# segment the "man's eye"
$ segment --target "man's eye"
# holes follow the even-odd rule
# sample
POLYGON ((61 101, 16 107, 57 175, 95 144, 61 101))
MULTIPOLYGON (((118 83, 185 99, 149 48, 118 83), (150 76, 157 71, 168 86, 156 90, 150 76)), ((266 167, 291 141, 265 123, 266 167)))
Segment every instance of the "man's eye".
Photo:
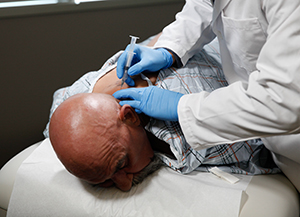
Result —
POLYGON ((127 162, 128 162, 126 158, 123 158, 123 159, 119 161, 116 167, 116 169, 114 173, 114 174, 118 172, 118 171, 123 169, 127 166, 127 162))

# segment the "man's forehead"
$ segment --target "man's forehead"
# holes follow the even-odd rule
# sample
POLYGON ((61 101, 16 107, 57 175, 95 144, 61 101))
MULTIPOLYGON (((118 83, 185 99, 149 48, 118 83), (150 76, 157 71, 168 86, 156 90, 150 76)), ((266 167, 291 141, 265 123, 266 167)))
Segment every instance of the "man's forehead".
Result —
POLYGON ((117 168, 118 167, 123 163, 126 158, 127 154, 127 150, 126 149, 123 145, 117 144, 118 145, 114 144, 116 145, 112 145, 110 152, 111 156, 107 158, 110 158, 110 162, 109 160, 107 167, 109 173, 114 174, 117 168))
POLYGON ((93 167, 89 173, 90 174, 86 174, 85 180, 89 182, 96 182, 98 183, 103 182, 112 177, 116 171, 118 171, 123 165, 126 160, 127 156, 127 153, 125 147, 121 145, 112 145, 110 148, 109 146, 103 150, 96 160, 98 163, 90 166, 93 167))

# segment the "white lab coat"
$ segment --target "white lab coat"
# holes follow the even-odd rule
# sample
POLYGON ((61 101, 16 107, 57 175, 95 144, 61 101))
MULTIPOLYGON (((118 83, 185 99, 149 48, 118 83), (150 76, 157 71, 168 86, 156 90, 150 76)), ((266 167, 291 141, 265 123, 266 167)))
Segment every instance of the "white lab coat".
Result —
POLYGON ((264 139, 265 144, 274 154, 274 158, 286 174, 292 174, 290 180, 295 180, 294 184, 300 189, 300 74, 300 0, 216 0, 213 10, 209 0, 187 0, 183 10, 176 15, 176 21, 164 29, 162 35, 155 46, 168 48, 176 53, 181 58, 183 65, 195 53, 216 36, 218 37, 224 73, 230 85, 224 88, 219 89, 211 93, 203 92, 182 96, 178 106, 179 121, 188 143, 196 150, 210 147, 219 144, 228 143, 255 138, 272 137, 264 139), (280 165, 279 155, 293 162, 287 166, 280 165), (295 134, 292 136, 275 136, 295 134), (295 166, 289 166, 295 162, 295 166))

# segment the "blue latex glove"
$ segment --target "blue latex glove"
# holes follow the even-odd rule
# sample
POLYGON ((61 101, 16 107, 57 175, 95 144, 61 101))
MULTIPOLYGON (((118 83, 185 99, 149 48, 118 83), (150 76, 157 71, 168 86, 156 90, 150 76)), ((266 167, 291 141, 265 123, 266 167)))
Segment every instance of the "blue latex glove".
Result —
POLYGON ((120 105, 128 104, 136 110, 136 112, 140 113, 142 112, 151 117, 162 120, 174 121, 178 121, 178 116, 177 109, 178 103, 183 94, 159 88, 155 86, 143 88, 130 88, 118 91, 113 94, 114 97, 121 100, 125 99, 124 101, 120 101, 120 105))
MULTIPOLYGON (((173 60, 172 56, 166 49, 162 48, 157 49, 153 49, 146 47, 138 45, 135 45, 134 52, 135 53, 132 60, 131 67, 129 67, 128 72, 128 78, 125 82, 130 86, 134 86, 134 81, 129 77, 131 76, 139 74, 144 71, 148 71, 153 72, 157 71, 161 69, 168 68, 173 64, 173 60)), ((126 61, 127 51, 129 47, 128 45, 125 51, 119 58, 117 64, 117 76, 120 80, 123 77, 124 71, 126 65, 126 61)))

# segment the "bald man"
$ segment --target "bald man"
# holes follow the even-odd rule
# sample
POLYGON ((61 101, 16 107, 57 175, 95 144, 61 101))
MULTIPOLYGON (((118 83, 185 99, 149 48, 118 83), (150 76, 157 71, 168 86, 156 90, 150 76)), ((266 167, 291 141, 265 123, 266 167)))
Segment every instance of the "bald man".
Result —
POLYGON ((137 184, 146 176, 163 164, 158 159, 154 160, 154 153, 140 118, 134 110, 128 105, 120 106, 115 98, 107 94, 95 93, 83 93, 71 97, 59 106, 54 113, 51 119, 49 130, 51 143, 59 159, 70 173, 92 184, 100 184, 100 186, 107 187, 114 185, 125 192, 130 189, 133 183, 137 184), (147 167, 150 163, 151 167, 147 167), (144 173, 140 173, 143 169, 144 173))
MULTIPOLYGON (((222 170, 235 173, 250 174, 276 173, 281 171, 272 164, 267 165, 270 161, 268 153, 259 139, 221 145, 198 151, 193 150, 186 141, 180 128, 178 122, 160 121, 153 119, 145 119, 138 116, 132 108, 127 105, 120 107, 115 99, 110 96, 96 93, 112 94, 120 88, 121 81, 117 77, 115 71, 117 60, 121 53, 117 53, 105 63, 99 71, 87 73, 71 86, 57 91, 54 95, 54 101, 51 110, 50 139, 59 158, 70 172, 82 179, 94 184, 99 184, 104 187, 115 185, 122 190, 129 190, 132 185, 132 181, 152 162, 153 152, 151 148, 163 154, 158 154, 159 158, 167 165, 178 172, 185 174, 194 170, 207 171, 210 165, 220 165, 222 170)), ((136 87, 142 87, 154 85, 161 88, 188 94, 204 91, 213 91, 218 88, 226 87, 227 83, 222 72, 215 46, 211 45, 207 49, 200 52, 191 59, 186 68, 177 69, 173 68, 163 70, 151 74, 147 73, 147 77, 143 75, 134 78, 136 87)), ((48 128, 46 128, 44 136, 48 137, 48 128)))

